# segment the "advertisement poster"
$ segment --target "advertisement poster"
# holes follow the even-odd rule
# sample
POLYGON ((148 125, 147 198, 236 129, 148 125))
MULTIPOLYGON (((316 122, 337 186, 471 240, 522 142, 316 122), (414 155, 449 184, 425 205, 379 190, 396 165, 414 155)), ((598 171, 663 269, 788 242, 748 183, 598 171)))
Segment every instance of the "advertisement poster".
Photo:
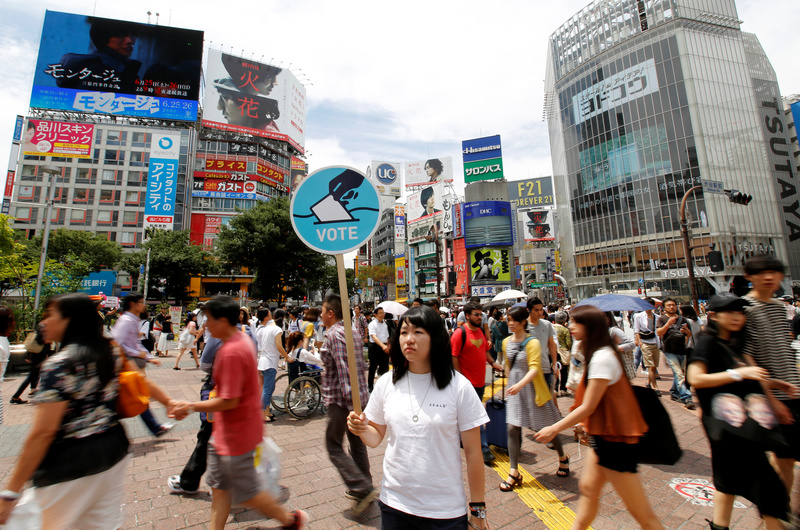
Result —
POLYGON ((224 53, 218 50, 211 49, 208 53, 203 120, 203 124, 227 131, 238 132, 287 141, 303 152, 305 140, 305 88, 289 70, 224 53))
POLYGON ((555 206, 552 176, 542 177, 508 182, 509 199, 512 204, 516 204, 518 209, 525 208, 546 208, 555 206))
POLYGON ((137 23, 47 10, 45 16, 30 104, 34 108, 189 121, 197 120, 204 32, 159 25, 137 23))
POLYGON ((404 205, 396 205, 394 209, 395 248, 399 245, 403 247, 406 236, 405 209, 404 205))
POLYGON ((396 285, 399 286, 405 286, 406 282, 405 259, 404 255, 400 255, 398 258, 396 254, 395 259, 396 285))
POLYGON ((436 184, 424 188, 410 195, 406 207, 406 211, 409 222, 414 222, 439 212, 443 211, 443 184, 436 184))
POLYGON ((68 157, 75 158, 91 158, 94 129, 94 124, 75 123, 29 119, 22 140, 21 148, 24 155, 68 157))
POLYGON ((487 281, 492 281, 511 282, 511 272, 509 260, 509 251, 506 249, 499 249, 485 248, 483 249, 473 250, 469 252, 470 275, 471 283, 487 281))
POLYGON ((433 240, 438 229, 437 224, 440 224, 439 216, 429 216, 427 217, 409 224, 407 230, 409 244, 415 244, 428 239, 433 240))
POLYGON ((549 241, 554 241, 555 237, 555 228, 553 216, 554 210, 529 210, 519 212, 519 217, 525 227, 524 239, 528 242, 549 241))
POLYGON ((465 247, 464 238, 453 239, 453 267, 456 274, 456 281, 455 294, 460 295, 465 295, 468 284, 469 275, 467 259, 468 261, 468 255, 465 247))
POLYGON ((158 229, 172 230, 174 219, 181 137, 181 133, 154 133, 150 150, 145 208, 145 220, 143 224, 143 230, 146 234, 147 229, 151 227, 158 229))
POLYGON ((296 189, 307 175, 308 174, 306 162, 301 159, 292 156, 291 161, 290 177, 291 194, 293 194, 296 189))
POLYGON ((401 163, 391 162, 372 161, 368 175, 375 184, 380 194, 385 196, 400 197, 401 195, 402 184, 401 163))
POLYGON ((405 163, 405 184, 406 188, 423 186, 434 183, 453 182, 452 157, 444 157, 405 163))
POLYGON ((476 181, 503 178, 501 140, 499 135, 462 141, 462 153, 464 168, 465 181, 467 183, 476 181))

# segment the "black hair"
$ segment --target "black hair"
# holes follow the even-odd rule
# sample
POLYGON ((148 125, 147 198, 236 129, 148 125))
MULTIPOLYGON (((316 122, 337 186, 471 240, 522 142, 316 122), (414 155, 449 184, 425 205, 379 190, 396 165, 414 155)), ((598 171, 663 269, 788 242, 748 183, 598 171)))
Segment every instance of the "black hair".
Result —
MULTIPOLYGON (((297 308, 292 308, 289 312, 290 314, 296 318, 299 316, 300 310, 297 308)), ((263 309, 262 307, 261 309, 263 309)))
POLYGON ((420 305, 424 305, 424 300, 421 298, 414 298, 412 301, 412 303, 417 303, 420 305))
POLYGON ((430 159, 425 162, 425 165, 435 170, 437 175, 437 176, 443 173, 443 164, 440 159, 430 159))
POLYGON ((506 316, 517 322, 526 322, 529 316, 529 312, 526 308, 521 306, 516 306, 518 307, 513 307, 508 310, 506 316))
POLYGON ((206 303, 206 309, 211 316, 216 320, 227 319, 231 326, 236 326, 238 322, 240 308, 236 302, 232 297, 225 295, 217 295, 206 303))
POLYGON ((528 298, 526 305, 528 310, 530 311, 536 305, 544 305, 542 301, 542 300, 537 297, 533 297, 529 299, 528 298))
POLYGON ((98 50, 105 48, 112 37, 116 37, 129 36, 138 37, 138 26, 130 22, 96 18, 92 20, 89 35, 92 42, 98 50))
POLYGON ((191 311, 190 310, 187 314, 185 322, 185 325, 187 325, 191 322, 196 321, 196 314, 191 311))
MULTIPOLYGON (((585 360, 586 366, 588 367, 594 352, 604 347, 609 347, 616 353, 619 359, 619 353, 609 332, 607 319, 605 313, 593 306, 587 305, 574 307, 570 313, 570 317, 573 322, 583 325, 585 330, 585 336, 581 341, 580 348, 585 360)), ((585 372, 584 376, 588 381, 588 368, 585 372)))
POLYGON ((439 307, 439 301, 435 298, 431 299, 423 304, 436 309, 440 308, 439 307))
POLYGON ((671 302, 676 304, 676 306, 679 306, 678 302, 674 299, 670 297, 669 297, 662 299, 662 308, 664 305, 665 307, 667 303, 671 302))
POLYGON ((773 255, 769 254, 759 254, 747 258, 744 267, 744 273, 747 275, 756 275, 768 271, 772 271, 781 273, 785 273, 785 267, 783 263, 773 255))
POLYGON ((273 315, 275 323, 279 328, 283 328, 283 323, 286 316, 286 311, 282 309, 277 309, 274 313, 273 315))
POLYGON ((470 302, 465 305, 463 310, 465 318, 469 315, 474 311, 477 310, 482 311, 482 307, 481 304, 470 301, 470 302))
POLYGON ((651 305, 655 305, 655 300, 651 297, 646 297, 645 296, 644 301, 651 305))
POLYGON ((608 324, 607 324, 609 328, 614 327, 619 327, 615 316, 613 312, 611 311, 606 311, 605 314, 606 319, 608 324))
POLYGON ((470 297, 469 302, 481 303, 480 302, 480 298, 476 296, 472 296, 474 297, 470 297))
POLYGON ((143 294, 138 292, 131 292, 123 298, 122 302, 122 306, 123 312, 129 310, 132 305, 144 299, 143 294))
POLYGON ((0 306, 0 336, 7 336, 11 330, 15 323, 15 318, 13 313, 8 307, 4 306, 0 306))
POLYGON ((420 196, 420 202, 424 209, 425 206, 426 207, 427 202, 432 196, 433 198, 434 192, 433 187, 430 187, 423 189, 420 196))
POLYGON ((85 365, 88 369, 93 363, 102 388, 115 376, 114 356, 111 342, 103 336, 103 320, 97 312, 93 301, 85 293, 69 293, 52 297, 46 302, 47 311, 58 311, 63 318, 70 319, 61 341, 61 347, 75 346, 75 354, 70 356, 70 361, 73 365, 69 368, 73 374, 78 373, 75 365, 85 365))
POLYGON ((396 331, 390 339, 390 356, 393 367, 392 381, 395 385, 408 372, 408 364, 402 352, 400 341, 401 329, 404 324, 411 325, 424 329, 430 335, 430 351, 429 355, 431 367, 431 377, 439 389, 445 389, 453 378, 453 368, 450 344, 450 339, 441 317, 432 308, 425 306, 418 306, 410 309, 399 318, 396 331))
POLYGON ((340 295, 333 293, 326 295, 323 301, 323 305, 326 306, 330 310, 332 310, 337 320, 337 321, 343 319, 343 315, 341 299, 340 295))
POLYGON ((256 316, 259 323, 261 323, 266 317, 270 315, 270 311, 268 308, 262 307, 257 310, 256 316))
POLYGON ((380 307, 376 307, 374 311, 374 314, 378 315, 377 314, 378 311, 384 311, 382 312, 386 313, 384 308, 380 307))
POLYGON ((697 321, 698 319, 697 313, 692 305, 688 303, 680 306, 680 311, 683 317, 693 321, 697 321))
MULTIPOLYGON (((744 329, 741 330, 736 332, 730 332, 728 341, 727 341, 733 350, 738 353, 743 345, 744 341, 744 329)), ((719 326, 716 320, 709 315, 706 323, 700 336, 705 335, 712 337, 718 338, 719 332, 719 326)))

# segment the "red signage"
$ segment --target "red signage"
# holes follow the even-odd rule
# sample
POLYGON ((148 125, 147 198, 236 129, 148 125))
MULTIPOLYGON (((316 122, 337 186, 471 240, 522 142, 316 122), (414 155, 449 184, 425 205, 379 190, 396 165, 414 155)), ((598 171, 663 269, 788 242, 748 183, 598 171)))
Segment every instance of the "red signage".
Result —
POLYGON ((455 294, 459 295, 463 295, 467 293, 469 272, 467 265, 467 252, 465 246, 465 238, 453 239, 453 268, 456 273, 457 277, 455 289, 455 294))
POLYGON ((21 148, 24 155, 69 157, 76 158, 91 158, 94 124, 75 123, 29 119, 22 141, 21 148))
POLYGON ((10 170, 7 172, 7 176, 5 188, 4 197, 9 199, 12 197, 13 187, 15 175, 15 171, 10 170))
MULTIPOLYGON (((227 192, 236 193, 255 193, 257 188, 256 182, 250 181, 242 182, 214 179, 205 179, 201 181, 195 181, 195 184, 202 184, 202 190, 205 191, 227 192)), ((195 186, 195 189, 199 189, 199 186, 195 186)))

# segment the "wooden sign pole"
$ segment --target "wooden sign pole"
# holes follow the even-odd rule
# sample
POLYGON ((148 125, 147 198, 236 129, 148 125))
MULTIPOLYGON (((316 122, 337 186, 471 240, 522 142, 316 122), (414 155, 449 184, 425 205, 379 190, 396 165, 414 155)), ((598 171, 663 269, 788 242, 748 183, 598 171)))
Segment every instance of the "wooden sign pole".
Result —
POLYGON ((347 286, 344 259, 343 254, 336 254, 336 263, 339 283, 339 287, 342 309, 347 351, 348 364, 352 398, 353 408, 356 413, 360 415, 362 412, 358 374, 358 368, 355 354, 354 339, 352 331, 352 322, 350 314, 350 305, 347 286))

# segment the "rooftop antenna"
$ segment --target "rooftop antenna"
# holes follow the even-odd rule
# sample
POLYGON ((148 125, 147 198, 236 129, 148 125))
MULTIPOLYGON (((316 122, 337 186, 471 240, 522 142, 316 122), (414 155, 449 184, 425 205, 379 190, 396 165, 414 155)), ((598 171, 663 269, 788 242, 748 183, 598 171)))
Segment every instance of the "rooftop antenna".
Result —
POLYGON ((157 11, 156 16, 156 25, 158 25, 159 21, 159 17, 160 15, 157 11))
MULTIPOLYGON (((148 15, 147 23, 150 24, 151 22, 151 11, 147 11, 147 17, 148 15)), ((95 4, 96 6, 96 3, 95 4)))

